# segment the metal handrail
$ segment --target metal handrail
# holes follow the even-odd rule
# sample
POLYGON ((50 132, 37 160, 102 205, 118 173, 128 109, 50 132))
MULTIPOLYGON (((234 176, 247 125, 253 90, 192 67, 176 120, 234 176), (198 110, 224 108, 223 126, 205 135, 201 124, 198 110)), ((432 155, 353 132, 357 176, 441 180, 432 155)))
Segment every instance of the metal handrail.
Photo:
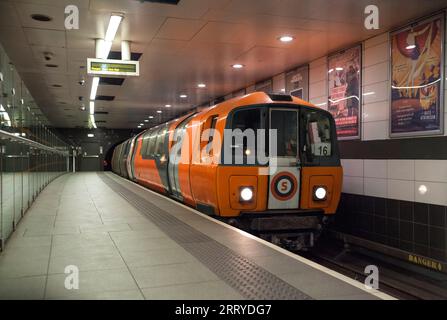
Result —
POLYGON ((0 139, 7 139, 13 141, 20 142, 18 143, 23 143, 31 147, 52 152, 54 153, 58 153, 65 156, 69 156, 69 152, 67 151, 62 151, 55 148, 50 147, 37 142, 23 137, 22 136, 18 136, 3 130, 0 130, 0 139))

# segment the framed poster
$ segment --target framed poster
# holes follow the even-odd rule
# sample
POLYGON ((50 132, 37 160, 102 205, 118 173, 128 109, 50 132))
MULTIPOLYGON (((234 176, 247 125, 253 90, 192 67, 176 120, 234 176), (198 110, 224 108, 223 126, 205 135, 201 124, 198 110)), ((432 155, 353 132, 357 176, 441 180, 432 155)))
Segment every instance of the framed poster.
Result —
POLYGON ((273 84, 272 79, 268 79, 268 80, 263 81, 255 84, 255 91, 258 92, 272 93, 273 89, 273 84))
POLYGON ((293 70, 288 71, 285 76, 286 86, 286 93, 304 100, 308 102, 309 83, 308 85, 309 77, 309 68, 307 64, 306 66, 302 66, 297 68, 293 70))
POLYGON ((362 45, 356 46, 334 54, 328 57, 328 110, 334 117, 337 129, 337 135, 340 140, 355 139, 360 139, 361 99, 361 72, 362 64, 361 60, 362 54, 362 45))
POLYGON ((443 120, 444 107, 443 103, 444 79, 444 55, 443 51, 445 15, 441 14, 403 28, 390 34, 391 53, 390 66, 391 92, 390 123, 390 137, 443 134, 443 120))

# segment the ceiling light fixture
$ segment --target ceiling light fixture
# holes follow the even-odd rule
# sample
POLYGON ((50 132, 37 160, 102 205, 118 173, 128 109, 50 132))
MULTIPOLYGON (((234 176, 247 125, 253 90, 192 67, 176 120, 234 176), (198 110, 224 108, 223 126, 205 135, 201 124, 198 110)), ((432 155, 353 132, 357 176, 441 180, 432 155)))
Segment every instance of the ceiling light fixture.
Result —
POLYGON ((89 110, 90 115, 94 115, 95 111, 95 105, 94 101, 90 101, 89 110))
POLYGON ((98 77, 94 77, 92 83, 91 93, 90 96, 90 100, 95 100, 96 98, 97 91, 99 83, 100 78, 98 77))
POLYGON ((206 84, 202 83, 200 83, 196 86, 199 88, 205 88, 206 86, 206 84))
POLYGON ((236 69, 240 69, 245 67, 244 66, 243 64, 234 64, 233 63, 232 68, 236 69))
POLYGON ((293 41, 295 38, 292 36, 288 35, 284 35, 278 38, 278 40, 282 42, 287 43, 293 41))
POLYGON ((152 119, 154 118, 154 116, 150 116, 147 118, 152 119))
POLYGON ((161 114, 163 112, 161 110, 157 110, 157 113, 161 114))
POLYGON ((184 99, 188 97, 186 94, 182 94, 181 93, 180 98, 184 99))
POLYGON ((146 123, 150 121, 147 119, 145 119, 144 122, 146 122, 146 123))
POLYGON ((34 20, 41 22, 48 22, 52 20, 53 19, 49 16, 42 14, 32 14, 31 17, 34 20))
POLYGON ((165 106, 166 108, 170 108, 172 106, 170 104, 166 104, 165 106))

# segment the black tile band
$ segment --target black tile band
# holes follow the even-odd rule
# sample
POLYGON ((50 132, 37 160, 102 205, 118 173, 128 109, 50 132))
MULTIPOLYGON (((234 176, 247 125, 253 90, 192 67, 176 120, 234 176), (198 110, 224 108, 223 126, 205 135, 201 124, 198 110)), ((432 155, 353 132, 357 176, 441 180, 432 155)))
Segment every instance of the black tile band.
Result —
POLYGON ((339 141, 339 145, 340 155, 342 159, 422 159, 443 160, 447 160, 447 136, 440 136, 438 137, 416 138, 363 141, 358 140, 344 141, 339 141))
POLYGON ((311 297, 259 266, 249 259, 237 253, 178 219, 170 213, 158 207, 120 184, 106 174, 102 173, 97 173, 103 182, 115 192, 121 196, 140 212, 142 213, 168 236, 181 246, 221 279, 247 299, 260 300, 311 300, 311 297))

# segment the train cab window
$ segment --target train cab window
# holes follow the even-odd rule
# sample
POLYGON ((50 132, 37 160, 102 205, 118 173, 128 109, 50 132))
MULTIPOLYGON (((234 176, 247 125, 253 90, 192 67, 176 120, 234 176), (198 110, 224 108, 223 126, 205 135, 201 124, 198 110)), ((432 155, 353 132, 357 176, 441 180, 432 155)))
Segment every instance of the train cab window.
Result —
POLYGON ((298 130, 298 114, 296 110, 292 110, 278 109, 279 110, 272 109, 270 115, 270 129, 276 130, 276 153, 278 157, 290 157, 297 158, 298 130))
MULTIPOLYGON (((258 129, 263 129, 262 118, 264 115, 261 108, 251 108, 249 109, 243 109, 235 112, 231 120, 231 124, 232 134, 231 141, 224 142, 225 148, 224 157, 227 156, 227 147, 231 148, 231 164, 242 165, 250 164, 255 165, 256 163, 256 153, 258 134, 258 129)), ((224 160, 227 161, 225 157, 224 160)))
POLYGON ((305 133, 303 151, 306 158, 307 162, 321 162, 334 157, 334 149, 335 125, 328 114, 324 112, 315 110, 302 110, 302 125, 306 129, 302 131, 305 133))

